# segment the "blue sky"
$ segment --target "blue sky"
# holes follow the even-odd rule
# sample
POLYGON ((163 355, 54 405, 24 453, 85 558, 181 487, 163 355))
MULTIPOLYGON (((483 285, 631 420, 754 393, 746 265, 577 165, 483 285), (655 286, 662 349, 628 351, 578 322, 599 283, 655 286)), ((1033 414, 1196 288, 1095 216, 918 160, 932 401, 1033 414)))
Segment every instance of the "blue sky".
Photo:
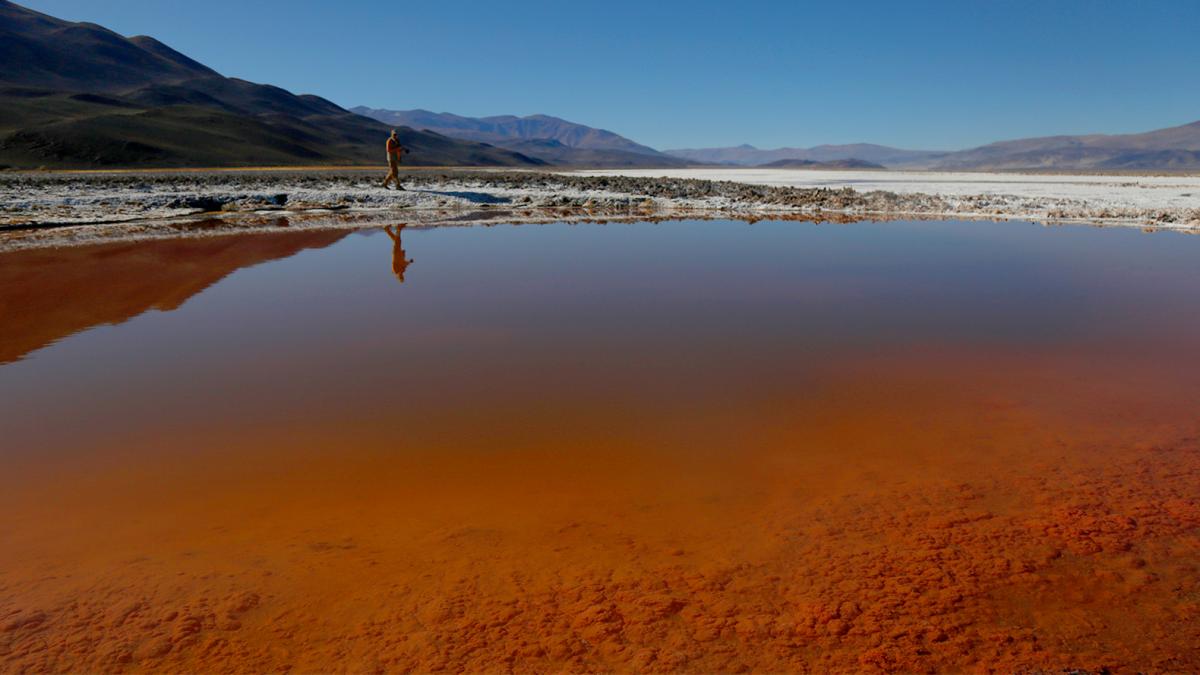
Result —
POLYGON ((736 145, 744 142, 764 147, 865 141, 912 148, 953 149, 1009 138, 1066 133, 1142 131, 1200 120, 1200 0, 850 0, 846 2, 669 0, 515 0, 511 2, 363 0, 17 0, 31 8, 64 18, 97 22, 126 35, 150 34, 225 74, 327 97, 344 106, 429 109, 469 115, 545 113, 612 130, 659 148, 736 145))

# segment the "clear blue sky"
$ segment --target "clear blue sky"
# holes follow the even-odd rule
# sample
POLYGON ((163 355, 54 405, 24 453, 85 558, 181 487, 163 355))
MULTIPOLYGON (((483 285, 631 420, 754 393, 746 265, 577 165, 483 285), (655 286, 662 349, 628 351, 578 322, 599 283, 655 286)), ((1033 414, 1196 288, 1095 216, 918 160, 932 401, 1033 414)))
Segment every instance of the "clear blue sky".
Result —
POLYGON ((469 115, 545 113, 612 130, 659 148, 731 145, 747 142, 761 147, 866 141, 913 148, 951 149, 1008 138, 1065 133, 1141 131, 1200 120, 1200 0, 852 0, 833 2, 720 0, 451 0, 414 2, 399 0, 17 0, 32 8, 64 18, 98 22, 126 35, 150 34, 225 74, 327 97, 344 106, 429 109, 469 115))

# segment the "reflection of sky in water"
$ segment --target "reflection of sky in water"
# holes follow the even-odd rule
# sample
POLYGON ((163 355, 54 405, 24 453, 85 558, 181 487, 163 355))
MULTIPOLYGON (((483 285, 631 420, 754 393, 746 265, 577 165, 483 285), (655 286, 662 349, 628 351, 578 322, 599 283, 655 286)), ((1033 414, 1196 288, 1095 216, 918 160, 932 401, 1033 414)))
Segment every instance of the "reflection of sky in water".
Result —
POLYGON ((435 406, 486 393, 537 398, 562 385, 562 395, 691 397, 729 383, 799 381, 831 365, 909 348, 1056 349, 1071 345, 1137 353, 1157 349, 1186 368, 1192 358, 1172 350, 1200 338, 1200 239, 1179 235, 1006 223, 893 223, 814 226, 806 223, 675 222, 658 224, 558 225, 403 231, 404 249, 413 261, 401 286, 392 272, 392 242, 380 231, 348 237, 331 246, 237 271, 169 313, 150 312, 121 325, 92 328, 0 369, 0 427, 31 451, 76 443, 81 432, 121 435, 183 432, 214 423, 236 428, 263 423, 286 423, 306 414, 326 415, 331 423, 392 405, 435 406))

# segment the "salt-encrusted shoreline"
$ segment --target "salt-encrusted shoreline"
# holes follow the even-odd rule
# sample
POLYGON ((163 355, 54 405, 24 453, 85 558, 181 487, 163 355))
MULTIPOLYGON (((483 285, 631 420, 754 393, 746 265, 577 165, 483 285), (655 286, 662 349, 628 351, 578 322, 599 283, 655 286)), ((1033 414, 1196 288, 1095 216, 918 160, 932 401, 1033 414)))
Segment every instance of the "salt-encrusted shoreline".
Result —
MULTIPOLYGON (((1146 201, 1124 204, 1111 198, 1063 197, 995 193, 942 195, 911 191, 857 190, 846 187, 802 187, 695 178, 642 175, 559 174, 519 171, 427 170, 408 173, 405 192, 380 189, 376 172, 356 170, 308 170, 73 174, 0 174, 0 250, 85 243, 107 240, 209 235, 288 228, 356 228, 398 222, 420 225, 688 218, 843 220, 915 218, 1018 219, 1049 223, 1086 223, 1200 231, 1200 201, 1178 200, 1162 207, 1146 201)), ((736 177, 737 172, 712 172, 736 177)))

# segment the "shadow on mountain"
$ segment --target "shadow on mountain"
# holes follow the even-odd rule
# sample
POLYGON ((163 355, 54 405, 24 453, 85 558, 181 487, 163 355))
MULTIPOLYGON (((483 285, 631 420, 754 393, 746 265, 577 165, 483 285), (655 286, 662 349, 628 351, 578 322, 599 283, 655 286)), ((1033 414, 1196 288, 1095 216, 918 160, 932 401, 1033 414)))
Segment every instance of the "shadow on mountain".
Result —
MULTIPOLYGON (((231 166, 374 165, 383 163, 383 143, 391 127, 373 119, 352 113, 319 96, 294 94, 278 87, 227 77, 146 36, 127 38, 96 24, 68 22, 0 0, 0 168, 226 167, 231 166)), ((545 161, 484 143, 454 139, 436 133, 400 128, 400 140, 411 152, 405 164, 456 166, 542 166, 545 161)))
POLYGON ((4 332, 0 342, 0 364, 15 361, 62 338, 96 326, 121 324, 150 310, 171 311, 235 271, 264 262, 287 258, 305 250, 328 247, 346 236, 346 232, 318 231, 312 232, 267 233, 158 241, 118 243, 47 250, 21 251, 0 255, 0 316, 4 317, 4 332))

